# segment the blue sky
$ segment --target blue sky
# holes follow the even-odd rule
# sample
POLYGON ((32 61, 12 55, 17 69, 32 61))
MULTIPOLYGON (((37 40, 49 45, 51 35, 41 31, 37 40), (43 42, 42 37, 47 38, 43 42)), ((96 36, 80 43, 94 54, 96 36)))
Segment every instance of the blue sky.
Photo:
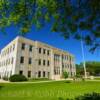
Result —
MULTIPOLYGON (((50 27, 49 25, 40 30, 36 30, 36 28, 32 28, 32 31, 25 36, 26 37, 32 40, 36 40, 47 43, 48 44, 64 50, 68 51, 73 54, 75 55, 76 61, 74 62, 78 63, 82 62, 82 56, 81 49, 81 45, 80 41, 75 40, 71 39, 70 40, 66 40, 62 37, 61 37, 59 33, 53 33, 50 31, 50 27)), ((7 30, 7 35, 5 35, 2 33, 0 33, 0 50, 11 41, 18 36, 18 31, 12 27, 8 29, 7 30)), ((85 55, 85 60, 88 61, 100 61, 100 51, 98 50, 93 54, 92 55, 89 51, 88 53, 88 49, 85 45, 84 47, 85 55)))

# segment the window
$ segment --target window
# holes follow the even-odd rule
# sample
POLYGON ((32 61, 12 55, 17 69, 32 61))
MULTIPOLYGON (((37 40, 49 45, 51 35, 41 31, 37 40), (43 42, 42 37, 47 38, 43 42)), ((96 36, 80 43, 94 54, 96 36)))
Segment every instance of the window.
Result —
POLYGON ((43 49, 43 54, 45 54, 46 50, 47 49, 43 49))
POLYGON ((43 64, 45 67, 45 60, 43 60, 43 64))
POLYGON ((27 63, 32 64, 32 58, 29 58, 29 62, 27 63))
POLYGON ((28 77, 31 77, 31 71, 28 71, 28 77))
POLYGON ((41 48, 39 48, 39 53, 41 53, 41 48))
POLYGON ((45 71, 43 71, 43 77, 45 77, 45 71))
POLYGON ((23 71, 21 69, 19 72, 20 75, 23 75, 23 71))
POLYGON ((38 65, 41 65, 41 59, 39 59, 38 65))
POLYGON ((8 49, 8 55, 9 53, 9 47, 8 49))
POLYGON ((49 49, 47 52, 47 55, 49 55, 49 49))
POLYGON ((12 56, 11 64, 13 64, 13 60, 14 60, 12 56))
POLYGON ((48 79, 50 76, 50 72, 48 72, 48 79))
POLYGON ((48 67, 50 64, 49 59, 47 62, 48 67))
POLYGON ((20 63, 24 63, 24 58, 23 55, 20 59, 20 63))
POLYGON ((29 51, 32 52, 32 45, 29 46, 29 51))
POLYGON ((13 51, 15 48, 15 44, 13 44, 13 51))
POLYGON ((38 71, 38 77, 41 77, 41 71, 38 71))
POLYGON ((25 50, 25 43, 22 43, 22 50, 25 50))

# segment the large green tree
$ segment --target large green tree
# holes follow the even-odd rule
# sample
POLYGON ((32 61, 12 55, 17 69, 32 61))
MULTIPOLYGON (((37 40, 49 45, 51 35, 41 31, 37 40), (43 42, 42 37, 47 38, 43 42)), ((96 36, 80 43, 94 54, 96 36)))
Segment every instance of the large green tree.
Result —
POLYGON ((58 32, 63 35, 65 39, 66 38, 72 37, 76 39, 83 39, 86 44, 92 46, 91 52, 92 51, 96 50, 95 49, 100 47, 100 0, 0 0, 0 30, 4 32, 6 28, 10 26, 14 26, 18 28, 21 33, 21 34, 25 34, 30 31, 33 25, 40 29, 40 28, 44 26, 50 22, 52 23, 51 30, 51 31, 56 32, 58 32), (82 31, 86 31, 86 35, 82 34, 81 35, 82 31))
MULTIPOLYGON (((87 61, 86 64, 86 71, 90 73, 90 75, 100 75, 100 62, 91 61, 87 61)), ((82 75, 84 74, 84 71, 82 65, 83 67, 83 63, 81 63, 78 65, 77 63, 76 67, 77 71, 76 69, 77 73, 77 74, 82 75)))

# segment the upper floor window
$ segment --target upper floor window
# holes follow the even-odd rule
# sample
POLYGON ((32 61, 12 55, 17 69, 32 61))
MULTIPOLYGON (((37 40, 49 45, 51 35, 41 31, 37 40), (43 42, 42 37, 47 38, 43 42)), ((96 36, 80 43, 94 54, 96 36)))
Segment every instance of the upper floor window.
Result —
POLYGON ((12 50, 12 45, 10 48, 10 53, 12 50))
POLYGON ((13 64, 14 58, 12 56, 11 63, 12 64, 13 64))
POLYGON ((23 55, 20 59, 20 63, 24 63, 24 58, 23 55))
POLYGON ((32 64, 32 58, 29 58, 29 62, 27 63, 32 64))
POLYGON ((49 49, 47 52, 47 55, 51 54, 50 53, 49 49))
POLYGON ((41 59, 39 59, 38 65, 41 65, 41 59))
POLYGON ((39 53, 41 53, 41 48, 39 48, 39 53))
POLYGON ((49 59, 47 62, 48 67, 50 64, 49 59))
POLYGON ((22 43, 22 50, 25 50, 25 43, 22 43))
POLYGON ((13 44, 13 51, 15 48, 15 44, 13 44))
POLYGON ((45 60, 43 60, 43 64, 45 67, 45 60))
POLYGON ((45 54, 46 50, 47 49, 43 49, 43 54, 45 54))
POLYGON ((32 52, 32 45, 29 46, 29 51, 32 52))
POLYGON ((9 53, 9 47, 8 49, 8 55, 9 53))

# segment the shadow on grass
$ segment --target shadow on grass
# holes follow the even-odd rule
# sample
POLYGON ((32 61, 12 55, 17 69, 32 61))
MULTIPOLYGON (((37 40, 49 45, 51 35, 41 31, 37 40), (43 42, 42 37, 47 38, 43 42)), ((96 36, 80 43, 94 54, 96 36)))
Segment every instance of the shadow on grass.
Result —
MULTIPOLYGON (((74 99, 65 99, 67 100, 100 100, 100 93, 92 92, 94 93, 89 93, 82 95, 79 96, 74 98, 74 99)), ((60 97, 59 96, 58 100, 65 100, 64 98, 60 97)))
POLYGON ((3 87, 4 86, 0 86, 0 91, 3 87))
POLYGON ((65 81, 65 83, 71 83, 71 81, 65 81))

